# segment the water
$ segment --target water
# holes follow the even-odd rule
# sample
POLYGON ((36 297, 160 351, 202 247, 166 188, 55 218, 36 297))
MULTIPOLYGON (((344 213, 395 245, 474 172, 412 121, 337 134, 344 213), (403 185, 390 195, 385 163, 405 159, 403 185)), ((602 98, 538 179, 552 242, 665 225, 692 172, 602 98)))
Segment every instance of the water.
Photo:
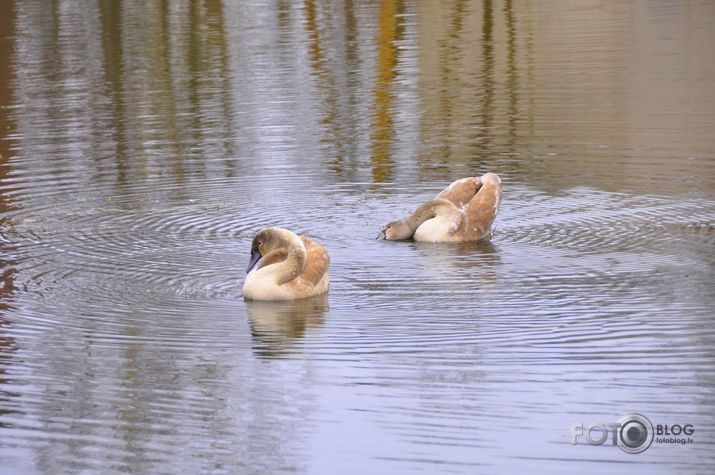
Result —
POLYGON ((0 15, 0 220, 0 473, 244 473, 297 471, 315 473, 493 473, 497 471, 619 473, 711 472, 715 463, 715 329, 713 325, 715 213, 715 4, 706 1, 564 2, 459 1, 439 2, 218 2, 104 1, 4 1, 0 15), (501 175, 506 191, 491 243, 435 245, 375 241, 383 224, 406 214, 454 179, 488 171, 501 175), (240 290, 253 234, 266 225, 280 225, 314 237, 328 247, 332 260, 330 298, 279 304, 243 303, 240 290), (694 424, 694 445, 655 444, 641 455, 629 455, 612 446, 571 445, 572 424, 610 423, 633 410, 660 424, 694 424))

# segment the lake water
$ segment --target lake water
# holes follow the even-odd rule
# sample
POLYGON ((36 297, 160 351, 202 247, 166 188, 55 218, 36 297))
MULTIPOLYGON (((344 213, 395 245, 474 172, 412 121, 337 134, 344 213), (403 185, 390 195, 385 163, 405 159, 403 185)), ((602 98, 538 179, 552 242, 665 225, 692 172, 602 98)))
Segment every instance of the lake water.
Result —
POLYGON ((708 1, 366 1, 7 1, 0 17, 0 473, 496 473, 637 473, 712 472, 715 466, 715 57, 715 3, 708 1), (431 245, 374 240, 383 225, 410 212, 453 180, 489 171, 502 176, 505 193, 492 242, 463 245, 431 245), (282 304, 245 303, 240 294, 253 234, 271 224, 310 235, 327 246, 332 260, 329 298, 282 304), (570 444, 573 424, 613 423, 628 412, 640 412, 656 424, 694 425, 693 444, 654 443, 646 452, 632 456, 611 445, 570 444))

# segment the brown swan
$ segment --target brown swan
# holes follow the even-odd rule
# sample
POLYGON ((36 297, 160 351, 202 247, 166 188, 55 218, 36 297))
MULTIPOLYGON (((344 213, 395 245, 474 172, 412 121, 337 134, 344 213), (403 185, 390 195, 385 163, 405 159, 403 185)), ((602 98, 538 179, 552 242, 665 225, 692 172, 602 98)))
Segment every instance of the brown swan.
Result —
POLYGON ((496 217, 501 200, 502 192, 501 180, 495 173, 487 173, 479 177, 467 177, 453 182, 434 199, 423 204, 407 217, 387 224, 377 239, 396 240, 410 240, 429 242, 465 242, 481 240, 490 237, 492 225, 496 217))
POLYGON ((243 295, 245 300, 292 300, 310 297, 328 292, 329 283, 329 255, 322 245, 304 236, 299 236, 288 230, 276 227, 270 227, 262 230, 253 238, 251 256, 243 289, 243 295))

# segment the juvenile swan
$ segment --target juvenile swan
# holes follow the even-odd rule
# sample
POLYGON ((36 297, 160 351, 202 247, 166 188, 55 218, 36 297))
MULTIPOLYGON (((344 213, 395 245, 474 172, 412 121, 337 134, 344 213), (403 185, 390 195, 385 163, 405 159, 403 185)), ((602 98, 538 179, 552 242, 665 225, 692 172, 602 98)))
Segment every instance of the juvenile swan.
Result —
POLYGON ((262 230, 253 238, 251 256, 243 289, 243 295, 245 300, 292 300, 310 297, 328 292, 329 283, 329 257, 324 247, 304 236, 299 236, 288 230, 276 227, 270 227, 262 230))
POLYGON ((479 240, 490 237, 492 224, 496 218, 502 195, 501 179, 495 173, 487 173, 479 177, 467 177, 453 182, 434 199, 420 206, 410 215, 403 219, 387 224, 377 239, 396 240, 410 240, 429 242, 465 242, 479 240))

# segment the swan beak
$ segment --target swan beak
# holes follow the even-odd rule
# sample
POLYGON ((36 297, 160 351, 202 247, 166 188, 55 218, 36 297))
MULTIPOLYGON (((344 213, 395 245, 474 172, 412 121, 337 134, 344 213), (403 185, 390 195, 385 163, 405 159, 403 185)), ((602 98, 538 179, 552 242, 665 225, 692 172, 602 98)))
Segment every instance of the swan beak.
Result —
POLYGON ((253 269, 260 260, 262 257, 261 252, 256 249, 251 251, 251 255, 250 259, 249 264, 246 271, 248 273, 253 269))
POLYGON ((379 234, 376 239, 379 240, 386 240, 386 234, 384 228, 379 234))

